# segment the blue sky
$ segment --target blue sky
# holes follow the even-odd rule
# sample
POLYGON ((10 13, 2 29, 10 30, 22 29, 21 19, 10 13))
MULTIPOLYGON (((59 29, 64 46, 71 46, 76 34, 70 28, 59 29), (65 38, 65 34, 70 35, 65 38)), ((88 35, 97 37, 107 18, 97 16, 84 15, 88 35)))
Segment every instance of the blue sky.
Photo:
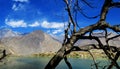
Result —
MULTIPOLYGON (((10 28, 15 31, 16 31, 23 33, 27 33, 36 30, 41 30, 52 35, 62 35, 63 33, 64 27, 64 23, 67 23, 67 14, 65 10, 65 5, 63 1, 61 0, 0 0, 0 28, 6 27, 10 28)), ((97 0, 99 1, 92 0, 95 1, 92 6, 98 6, 94 9, 91 9, 87 7, 82 2, 81 5, 84 9, 85 7, 84 11, 87 15, 91 16, 95 15, 100 14, 100 8, 103 2, 103 0, 97 0)), ((120 24, 120 9, 116 8, 115 7, 114 11, 111 9, 107 18, 107 21, 111 23, 112 25, 116 24, 120 24)), ((78 21, 80 27, 83 27, 97 22, 99 18, 99 16, 97 19, 93 19, 91 20, 86 18, 79 14, 78 21)), ((115 0, 117 1, 119 0, 115 0)))

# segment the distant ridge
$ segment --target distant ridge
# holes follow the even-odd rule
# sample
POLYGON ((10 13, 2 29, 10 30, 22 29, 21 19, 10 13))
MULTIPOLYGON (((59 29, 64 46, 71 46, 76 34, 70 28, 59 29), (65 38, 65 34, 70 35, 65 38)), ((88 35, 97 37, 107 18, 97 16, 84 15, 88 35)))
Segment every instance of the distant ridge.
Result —
MULTIPOLYGON (((78 46, 83 46, 89 44, 98 44, 96 40, 82 39, 80 40, 75 44, 78 46)), ((118 38, 115 38, 109 41, 109 44, 113 46, 120 47, 120 37, 116 37, 118 38)), ((104 32, 100 32, 99 34, 98 32, 96 33, 91 34, 94 36, 99 36, 101 41, 105 46, 106 44, 104 36, 105 37, 104 35, 106 34, 104 32)), ((118 34, 111 32, 109 32, 108 35, 109 35, 108 38, 112 37, 118 34)))
POLYGON ((14 33, 11 29, 7 28, 1 28, 0 31, 0 39, 10 37, 21 36, 21 33, 15 32, 14 33))
POLYGON ((51 36, 39 30, 35 31, 34 31, 28 34, 22 36, 12 37, 14 36, 10 37, 2 38, 1 41, 8 49, 9 47, 9 51, 10 50, 12 54, 17 55, 28 55, 42 53, 50 52, 54 52, 58 51, 61 46, 61 43, 52 38, 51 36))
MULTIPOLYGON (((52 37, 46 33, 42 32, 44 31, 38 30, 34 31, 30 33, 22 34, 17 32, 17 33, 9 29, 0 29, 1 34, 0 35, 1 39, 0 42, 0 46, 1 44, 3 48, 4 46, 6 50, 6 47, 8 51, 14 55, 27 55, 36 54, 45 53, 56 52, 60 49, 62 44, 61 40, 58 40, 52 37)), ((96 44, 98 43, 94 40, 83 39, 76 42, 78 43, 74 44, 78 46, 83 46, 89 44, 96 44)), ((109 44, 115 46, 120 47, 120 37, 116 38, 112 40, 109 41, 109 44)), ((102 33, 94 33, 91 35, 96 36, 101 36, 100 40, 101 40, 104 45, 105 45, 105 39, 103 38, 105 33, 104 32, 102 33)), ((109 37, 112 37, 116 35, 115 33, 110 32, 109 35, 109 37)), ((62 36, 61 38, 63 38, 62 36)))

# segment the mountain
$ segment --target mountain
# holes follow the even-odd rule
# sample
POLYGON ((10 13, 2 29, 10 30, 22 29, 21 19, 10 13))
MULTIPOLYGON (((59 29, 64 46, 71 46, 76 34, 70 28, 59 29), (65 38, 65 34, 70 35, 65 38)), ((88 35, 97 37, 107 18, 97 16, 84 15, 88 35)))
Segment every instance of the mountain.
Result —
POLYGON ((34 54, 43 53, 50 52, 54 52, 58 51, 59 48, 60 50, 61 45, 62 44, 51 37, 51 36, 39 30, 38 31, 34 31, 28 34, 21 36, 14 37, 10 37, 2 38, 1 42, 8 48, 9 48, 9 50, 12 54, 17 55, 27 55, 34 54))
POLYGON ((11 29, 5 28, 1 28, 0 31, 0 39, 10 37, 20 36, 21 34, 17 32, 13 32, 11 29))
MULTIPOLYGON (((82 39, 78 41, 77 41, 76 45, 79 46, 83 46, 89 44, 98 44, 97 41, 92 39, 93 40, 86 39, 82 39)), ((100 42, 101 40, 102 44, 106 45, 106 42, 104 37, 106 37, 104 35, 106 34, 103 32, 97 33, 99 32, 91 34, 94 36, 100 37, 100 42)), ((120 37, 116 37, 118 38, 115 38, 109 41, 109 45, 113 46, 120 47, 120 37)), ((108 38, 110 38, 118 34, 111 32, 108 33, 108 38)))
MULTIPOLYGON (((4 49, 3 47, 11 53, 15 55, 29 55, 33 54, 46 53, 55 52, 59 50, 62 44, 61 44, 60 40, 58 40, 45 33, 40 30, 37 30, 30 33, 24 34, 24 35, 17 32, 17 33, 9 29, 1 29, 0 32, 1 33, 0 36, 1 37, 0 44, 1 44, 3 49, 4 49)), ((83 46, 89 44, 97 44, 97 41, 94 40, 82 39, 76 42, 78 43, 74 44, 78 46, 83 46)), ((120 37, 119 37, 117 38, 116 38, 112 40, 109 41, 110 45, 111 45, 115 46, 120 47, 119 44, 120 46, 120 37)), ((91 35, 96 36, 100 36, 101 38, 100 37, 101 42, 105 45, 105 38, 103 38, 103 37, 105 33, 94 33, 91 35)), ((111 32, 110 34, 109 32, 109 38, 115 36, 116 34, 111 32)), ((61 38, 63 38, 62 36, 61 38)))

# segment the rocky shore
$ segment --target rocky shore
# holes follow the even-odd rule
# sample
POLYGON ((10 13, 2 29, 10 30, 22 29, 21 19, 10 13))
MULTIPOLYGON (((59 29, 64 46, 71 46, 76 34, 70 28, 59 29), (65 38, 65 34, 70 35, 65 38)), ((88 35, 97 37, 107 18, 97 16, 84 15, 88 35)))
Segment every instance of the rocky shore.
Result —
MULTIPOLYGON (((81 51, 77 52, 79 51, 74 51, 67 55, 68 58, 77 58, 88 59, 92 59, 92 57, 89 52, 81 51)), ((91 52, 91 53, 95 59, 107 59, 107 57, 103 51, 101 50, 94 49, 89 51, 91 52)), ((33 57, 53 57, 56 53, 51 52, 47 52, 45 53, 36 54, 30 55, 33 57)))

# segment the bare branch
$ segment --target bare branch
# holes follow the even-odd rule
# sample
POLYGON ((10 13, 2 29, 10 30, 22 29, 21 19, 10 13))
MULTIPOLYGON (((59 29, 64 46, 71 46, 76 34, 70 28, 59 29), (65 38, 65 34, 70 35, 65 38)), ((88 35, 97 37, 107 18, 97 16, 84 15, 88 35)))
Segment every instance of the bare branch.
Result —
POLYGON ((92 57, 94 62, 94 64, 96 68, 97 69, 98 69, 98 66, 93 55, 90 51, 88 51, 92 57))
POLYGON ((115 7, 120 8, 120 2, 114 2, 116 3, 111 3, 111 7, 115 7))
POLYGON ((94 8, 92 5, 85 0, 80 0, 82 1, 86 4, 91 8, 94 8))
POLYGON ((71 9, 68 3, 68 0, 64 0, 67 6, 66 10, 68 11, 68 15, 70 20, 73 25, 74 29, 73 32, 76 32, 76 22, 75 24, 74 20, 72 16, 71 9))
MULTIPOLYGON (((78 2, 78 0, 76 0, 76 1, 73 8, 75 11, 79 11, 83 16, 89 19, 93 19, 98 17, 99 16, 101 15, 91 16, 89 16, 84 13, 82 8, 80 6, 78 2)), ((82 0, 83 2, 87 2, 88 1, 82 0)))
POLYGON ((105 21, 106 17, 107 14, 111 4, 112 0, 105 0, 104 4, 102 8, 100 17, 100 21, 105 21))
MULTIPOLYGON (((117 37, 119 36, 115 36, 110 38, 107 37, 108 35, 107 29, 110 29, 114 31, 115 32, 120 32, 120 27, 118 26, 112 26, 105 21, 106 19, 106 17, 110 7, 112 6, 110 5, 118 6, 118 3, 114 4, 116 3, 112 3, 112 0, 105 0, 104 4, 103 4, 100 16, 100 19, 96 23, 80 29, 77 32, 76 29, 77 22, 74 21, 72 10, 74 10, 70 7, 72 6, 73 8, 73 5, 71 5, 72 1, 73 0, 68 1, 70 0, 64 0, 65 3, 67 7, 67 9, 66 9, 68 13, 69 18, 69 22, 70 21, 66 30, 65 31, 65 37, 63 45, 61 48, 56 54, 50 61, 46 67, 45 69, 55 69, 55 68, 63 58, 70 69, 72 68, 72 67, 68 61, 67 62, 67 57, 64 57, 68 54, 73 51, 89 51, 91 49, 102 49, 112 63, 111 64, 113 63, 116 68, 120 69, 120 68, 116 61, 117 61, 119 56, 120 56, 119 49, 116 47, 110 46, 108 42, 107 44, 108 41, 117 37), (79 40, 81 39, 91 39, 91 40, 93 39, 97 41, 98 45, 94 45, 94 44, 90 46, 82 47, 81 48, 73 45, 78 41, 79 40), (99 38, 100 37, 92 36, 91 33, 95 30, 104 30, 105 32, 105 36, 107 45, 104 45, 99 38), (114 57, 110 54, 115 52, 115 54, 116 52, 115 57, 114 57), (89 36, 85 36, 86 33, 90 33, 90 35, 89 36), (70 35, 71 35, 69 39, 68 37, 69 33, 70 35), (70 31, 72 30, 72 33, 70 34, 70 31), (72 25, 72 28, 71 27, 72 25)), ((90 7, 92 6, 85 0, 81 0, 85 3, 90 7)), ((78 5, 77 10, 80 10, 81 12, 81 9, 78 5)), ((85 16, 87 15, 82 14, 85 16)))
POLYGON ((81 47, 77 46, 73 46, 71 50, 72 51, 87 51, 93 49, 100 49, 98 46, 98 44, 87 44, 89 45, 79 46, 81 47))
POLYGON ((107 23, 105 22, 101 22, 101 21, 97 23, 86 27, 81 29, 76 33, 73 35, 83 35, 91 31, 99 29, 101 29, 99 30, 107 28, 111 29, 116 32, 120 32, 120 28, 117 26, 111 26, 107 23))
POLYGON ((120 33, 119 35, 117 35, 107 39, 107 43, 110 39, 111 40, 115 38, 120 37, 120 33))
POLYGON ((72 69, 72 67, 69 61, 67 60, 67 56, 65 56, 64 59, 65 62, 69 68, 70 69, 72 69))
POLYGON ((100 16, 100 15, 93 16, 89 16, 84 13, 83 11, 78 8, 78 11, 85 17, 89 19, 94 19, 100 16))
POLYGON ((3 53, 2 57, 0 57, 0 61, 6 57, 7 55, 6 54, 6 50, 3 50, 2 54, 3 53))

